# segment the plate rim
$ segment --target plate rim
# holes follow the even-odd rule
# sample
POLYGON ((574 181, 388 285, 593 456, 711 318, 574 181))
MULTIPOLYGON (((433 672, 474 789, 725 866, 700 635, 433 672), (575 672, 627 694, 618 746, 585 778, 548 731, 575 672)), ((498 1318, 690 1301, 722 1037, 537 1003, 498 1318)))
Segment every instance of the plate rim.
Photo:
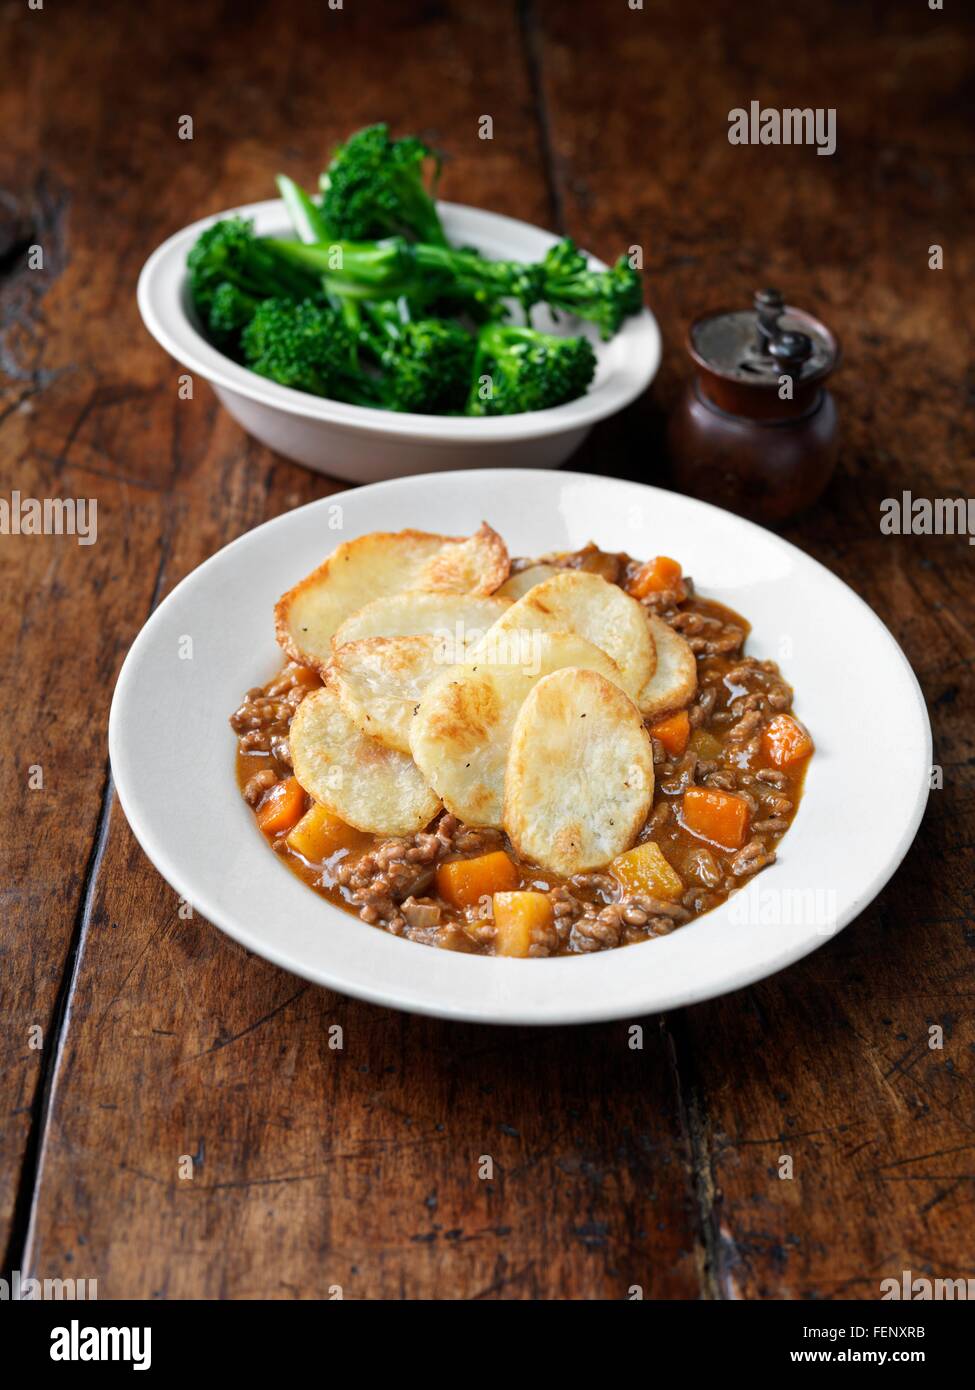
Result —
MULTIPOLYGON (((385 1007, 455 1021, 497 1025, 562 1026, 658 1014, 727 994, 761 981, 804 958, 843 930, 869 906, 901 866, 916 836, 928 801, 933 744, 928 710, 917 676, 893 633, 860 595, 813 556, 782 536, 715 505, 648 484, 589 473, 515 468, 509 469, 454 470, 435 474, 416 474, 341 490, 264 521, 221 547, 182 578, 150 614, 130 646, 117 677, 109 715, 108 738, 113 786, 133 835, 164 881, 213 925, 252 952, 295 975, 333 991, 385 1007), (408 489, 419 479, 461 482, 465 488, 477 485, 479 480, 495 479, 509 485, 520 476, 546 480, 550 487, 573 480, 637 489, 647 494, 665 496, 691 508, 722 516, 762 536, 787 552, 795 551, 826 580, 841 587, 895 651, 919 715, 925 777, 920 779, 904 829, 881 867, 855 895, 829 935, 811 936, 771 957, 734 969, 719 985, 703 985, 690 979, 659 1001, 651 1001, 637 1009, 595 999, 568 1014, 540 1017, 528 1009, 503 1007, 501 1018, 497 999, 487 989, 477 1007, 426 997, 404 988, 395 999, 385 987, 339 978, 300 962, 234 919, 207 890, 193 889, 130 799, 121 746, 121 728, 128 685, 135 678, 137 663, 179 591, 258 532, 286 525, 296 514, 334 506, 347 496, 408 489)), ((616 950, 531 963, 490 958, 493 969, 585 970, 586 964, 620 954, 616 950)), ((410 952, 433 949, 381 933, 387 943, 410 952)), ((327 921, 330 914, 356 922, 355 918, 318 897, 327 921)), ((631 949, 658 949, 673 937, 660 942, 639 943, 631 949)))

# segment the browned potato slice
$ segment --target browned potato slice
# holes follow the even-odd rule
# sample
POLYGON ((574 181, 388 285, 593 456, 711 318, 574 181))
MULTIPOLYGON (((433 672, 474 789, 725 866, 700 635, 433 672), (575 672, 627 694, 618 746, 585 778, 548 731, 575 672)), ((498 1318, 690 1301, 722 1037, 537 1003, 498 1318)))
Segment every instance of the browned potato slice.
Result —
POLYGON ((382 597, 364 605, 342 623, 332 638, 333 649, 350 642, 376 637, 390 638, 426 634, 448 634, 458 647, 457 661, 463 658, 465 647, 480 639, 509 606, 507 601, 496 596, 485 596, 407 591, 382 597))
POLYGON ((652 804, 654 781, 652 745, 637 708, 623 690, 595 671, 564 669, 542 678, 527 696, 515 721, 506 772, 503 823, 518 854, 564 876, 601 868, 632 845, 652 804))
POLYGON ((575 632, 601 648, 614 662, 619 670, 624 689, 635 699, 653 675, 656 660, 652 637, 643 606, 615 585, 594 574, 575 570, 561 570, 554 575, 533 586, 504 612, 475 651, 488 650, 500 632, 515 629, 546 632, 575 632))
POLYGON ((411 834, 427 825, 440 809, 440 802, 423 777, 412 758, 360 732, 345 713, 336 691, 327 685, 305 697, 292 720, 289 741, 295 776, 302 788, 318 802, 350 826, 379 835, 397 836, 411 834))
POLYGON ((412 588, 463 594, 491 594, 506 580, 510 565, 507 549, 502 538, 484 521, 478 532, 466 539, 452 538, 423 566, 416 582, 409 586, 412 588))
POLYGON ((496 592, 496 597, 508 599, 514 601, 522 597, 529 589, 560 572, 557 567, 543 563, 538 563, 530 566, 510 576, 496 592))
POLYGON ((508 633, 507 651, 496 643, 492 656, 479 656, 440 674, 426 687, 410 732, 410 748, 423 774, 452 812, 471 825, 501 828, 505 770, 512 731, 520 706, 535 683, 545 674, 568 666, 598 670, 609 680, 622 680, 613 662, 602 650, 575 633, 508 633), (515 639, 525 637, 524 647, 515 639))
POLYGON ((452 538, 411 530, 394 533, 371 533, 340 544, 326 561, 280 599, 275 609, 276 636, 279 643, 293 659, 322 670, 331 657, 331 639, 342 622, 363 605, 385 595, 413 589, 488 595, 504 581, 510 563, 502 540, 486 523, 470 538, 452 538))
POLYGON ((337 647, 329 673, 329 682, 336 688, 344 710, 360 730, 390 747, 410 755, 410 729, 422 695, 431 680, 445 669, 444 654, 444 643, 439 637, 425 635, 367 638, 337 647))
POLYGON ((637 703, 646 718, 684 707, 693 697, 697 688, 697 675, 696 658, 685 638, 660 618, 648 614, 648 622, 656 649, 657 657, 656 669, 652 678, 641 691, 637 703))

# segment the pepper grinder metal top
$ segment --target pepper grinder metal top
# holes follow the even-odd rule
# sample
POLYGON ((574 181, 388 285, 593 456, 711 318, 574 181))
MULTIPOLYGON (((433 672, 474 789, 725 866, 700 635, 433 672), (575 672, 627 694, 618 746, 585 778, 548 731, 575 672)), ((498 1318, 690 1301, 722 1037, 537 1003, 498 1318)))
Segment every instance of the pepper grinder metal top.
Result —
POLYGON ((671 422, 670 437, 675 480, 686 490, 764 521, 781 520, 808 505, 823 491, 835 462, 836 411, 824 382, 840 361, 839 342, 827 326, 812 315, 787 303, 779 289, 767 288, 755 292, 751 309, 717 311, 692 322, 686 343, 696 374, 671 422))
POLYGON ((815 386, 836 367, 839 356, 838 342, 827 327, 811 315, 785 303, 781 292, 773 288, 756 291, 751 310, 723 311, 695 320, 690 329, 688 348, 710 387, 706 393, 722 408, 754 418, 794 417, 798 399, 803 409, 816 397, 815 386), (784 374, 792 378, 795 386, 791 401, 780 399, 780 379, 784 374), (750 388, 756 395, 735 388, 750 388))

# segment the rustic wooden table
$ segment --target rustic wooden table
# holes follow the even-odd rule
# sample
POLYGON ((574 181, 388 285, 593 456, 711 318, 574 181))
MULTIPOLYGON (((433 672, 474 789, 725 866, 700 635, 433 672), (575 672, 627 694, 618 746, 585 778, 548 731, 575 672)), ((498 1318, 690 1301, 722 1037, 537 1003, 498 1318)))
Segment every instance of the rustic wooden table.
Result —
MULTIPOLYGON (((0 258, 2 494, 97 497, 98 544, 53 537, 0 537, 4 813, 0 1230, 8 1267, 36 1275, 97 1278, 100 1297, 320 1297, 339 1284, 350 1298, 623 1298, 637 1284, 648 1298, 869 1298, 902 1270, 971 1277, 975 1158, 972 682, 975 555, 963 538, 880 535, 880 500, 905 488, 930 498, 970 492, 974 388, 965 334, 973 309, 971 106, 972 28, 958 5, 825 3, 804 7, 530 0, 489 4, 154 3, 32 9, 12 0, 1 8, 0 258), (177 398, 177 369, 141 328, 134 297, 136 273, 154 244, 196 216, 270 195, 280 167, 309 183, 341 134, 378 118, 426 135, 448 152, 443 195, 565 230, 605 257, 636 241, 648 248, 649 292, 667 348, 649 398, 597 431, 572 467, 666 482, 660 427, 686 367, 678 343, 690 317, 775 282, 842 336, 846 362, 835 383, 845 426, 840 469, 823 503, 785 533, 862 593, 902 643, 929 700, 942 779, 906 864, 854 926, 802 963, 752 989, 645 1024, 645 1049, 630 1051, 626 1024, 548 1031, 478 1029, 405 1016, 324 993, 251 956, 201 920, 181 921, 175 895, 144 859, 113 794, 105 747, 108 701, 125 651, 155 605, 193 566, 256 523, 336 489, 248 440, 201 385, 192 402, 177 398), (838 152, 729 146, 726 113, 751 101, 837 108, 838 152), (478 1180, 481 1154, 494 1156, 496 1180, 478 1180), (326 1046, 332 1023, 345 1028, 344 1052, 326 1046), (481 115, 493 115, 494 140, 476 138, 481 115), (43 269, 28 269, 28 246, 43 247, 43 269), (944 269, 928 268, 933 243, 944 246, 944 269), (193 141, 177 138, 184 114, 193 115, 193 141)), ((835 694, 862 720, 855 671, 835 694)))

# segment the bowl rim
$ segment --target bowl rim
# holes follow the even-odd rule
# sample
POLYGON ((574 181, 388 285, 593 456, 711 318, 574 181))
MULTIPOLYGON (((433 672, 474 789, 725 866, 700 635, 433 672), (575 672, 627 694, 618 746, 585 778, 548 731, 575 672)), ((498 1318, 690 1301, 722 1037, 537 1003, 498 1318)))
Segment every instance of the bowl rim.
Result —
MULTIPOLYGON (((109 741, 113 776, 122 808, 137 839, 164 879, 212 923, 248 949, 312 982, 384 1006, 469 1022, 546 1026, 636 1017, 712 998, 759 981, 808 955, 854 920, 890 880, 913 842, 927 802, 932 751, 930 723, 918 681, 899 644, 876 613, 844 581, 782 537, 735 516, 732 523, 788 561, 800 578, 826 585, 864 619, 856 640, 879 644, 898 683, 898 705, 910 725, 903 738, 911 776, 897 799, 898 836, 875 851, 870 878, 843 884, 843 905, 828 933, 807 922, 794 932, 744 928, 729 942, 729 902, 666 938, 632 948, 538 962, 510 961, 425 949, 370 928, 312 893, 269 853, 257 861, 266 885, 275 879, 274 902, 307 902, 317 937, 319 923, 360 934, 350 952, 335 937, 323 950, 324 960, 296 959, 295 946, 225 908, 218 879, 207 871, 202 887, 171 849, 169 822, 161 833, 139 786, 133 743, 141 756, 151 744, 127 725, 132 687, 172 621, 185 621, 184 603, 206 576, 218 587, 233 581, 233 564, 291 525, 317 529, 337 498, 368 513, 379 488, 398 501, 412 486, 451 483, 466 497, 472 486, 487 489, 540 478, 539 489, 558 486, 639 489, 653 508, 655 498, 676 500, 702 522, 731 515, 709 504, 641 485, 589 474, 562 474, 530 469, 495 469, 410 476, 337 493, 269 520, 228 544, 185 577, 156 609, 137 636, 119 674, 110 714, 109 741), (564 999, 584 978, 587 982, 584 1003, 564 999), (695 963, 691 975, 680 972, 685 956, 695 963), (666 988, 653 984, 654 975, 664 974, 666 988), (750 954, 757 930, 761 952, 750 954), (418 975, 408 956, 423 964, 418 975)), ((801 860, 817 820, 806 825, 801 816, 789 834, 801 860)), ((848 775, 836 757, 822 771, 827 789, 848 775)), ((265 847, 229 838, 248 865, 265 847)), ((730 903, 754 896, 758 874, 730 903)), ((850 727, 844 736, 859 748, 864 730, 850 727)), ((857 873, 862 863, 863 844, 848 836, 857 853, 857 873)), ((829 802, 827 826, 832 830, 836 807, 829 802)), ((865 834, 876 839, 877 825, 867 825, 865 834)), ((247 811, 232 788, 241 818, 247 811)), ((809 703, 812 690, 799 695, 809 703)))
MULTIPOLYGON (((268 199, 208 214, 169 236, 149 255, 138 276, 137 304, 146 329, 173 358, 217 387, 292 416, 391 437, 427 437, 433 442, 496 445, 500 442, 538 438, 585 428, 625 407, 644 391, 657 374, 663 347, 657 319, 647 306, 625 322, 618 333, 607 345, 594 340, 597 357, 610 352, 615 359, 603 381, 578 399, 559 406, 518 415, 475 418, 398 413, 333 401, 270 382, 224 355, 204 338, 185 310, 185 259, 189 248, 204 229, 221 219, 234 215, 263 220, 278 219, 283 229, 289 225, 283 199, 268 199)), ((476 242, 478 234, 510 239, 526 237, 554 244, 560 237, 521 220, 466 205, 440 201, 436 205, 446 221, 469 223, 468 235, 476 242)), ((604 262, 585 252, 594 269, 607 269, 604 262)))

